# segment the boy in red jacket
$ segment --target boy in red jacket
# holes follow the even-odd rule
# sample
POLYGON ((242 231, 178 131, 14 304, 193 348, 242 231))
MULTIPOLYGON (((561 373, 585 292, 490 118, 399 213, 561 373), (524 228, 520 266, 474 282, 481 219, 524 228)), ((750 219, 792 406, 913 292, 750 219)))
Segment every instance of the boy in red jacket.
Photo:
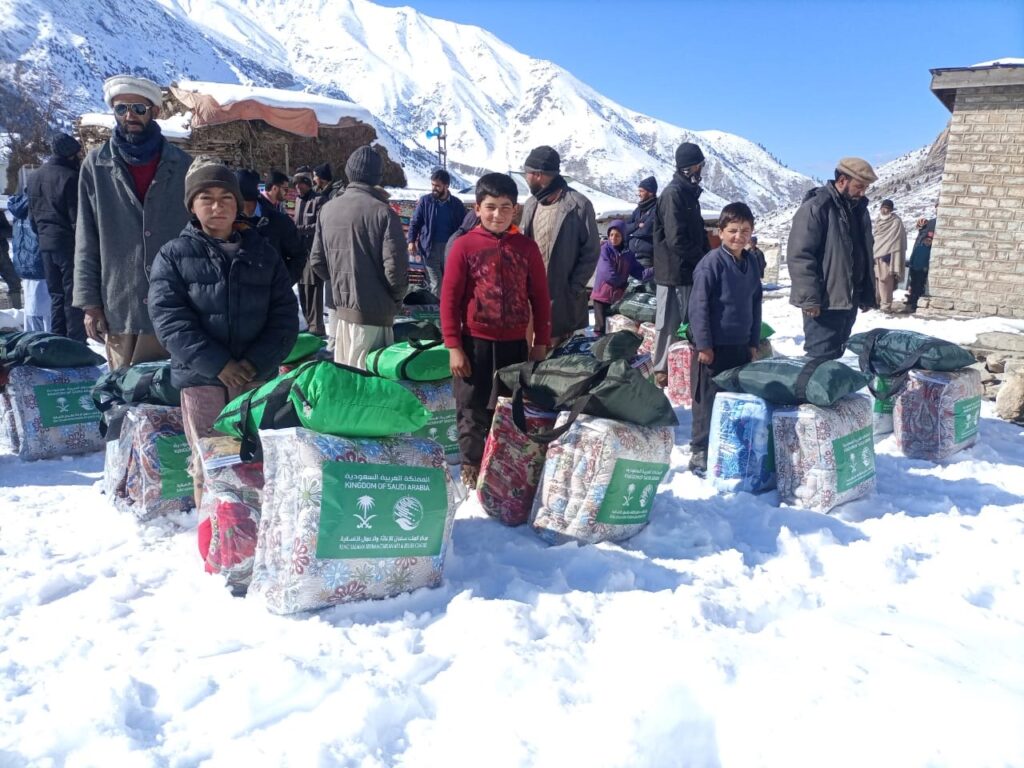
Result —
POLYGON ((545 267, 537 243, 520 233, 513 224, 516 212, 518 191, 514 180, 506 174, 493 173, 482 176, 476 186, 476 211, 481 223, 455 241, 448 255, 441 289, 441 321, 445 346, 449 349, 456 404, 463 482, 470 490, 475 488, 485 441, 493 416, 490 403, 495 372, 502 367, 530 360, 544 360, 550 343, 551 323, 550 297, 545 267), (526 337, 532 313, 534 325, 532 347, 526 337))

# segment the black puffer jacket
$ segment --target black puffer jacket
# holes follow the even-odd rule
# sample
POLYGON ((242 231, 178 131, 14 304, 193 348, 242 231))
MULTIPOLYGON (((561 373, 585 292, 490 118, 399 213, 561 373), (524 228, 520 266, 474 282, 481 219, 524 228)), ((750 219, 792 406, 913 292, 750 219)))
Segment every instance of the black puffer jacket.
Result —
POLYGON ((271 202, 262 197, 260 201, 259 214, 249 217, 240 214, 240 219, 254 228, 264 237, 283 259, 293 284, 299 282, 309 254, 303 247, 295 224, 290 216, 277 210, 271 202))
POLYGON ((28 176, 25 189, 29 199, 32 221, 38 236, 40 251, 66 253, 74 253, 78 198, 79 165, 76 159, 52 158, 28 176))
POLYGON ((693 284, 693 272, 701 258, 710 250, 710 243, 705 230, 699 202, 701 190, 697 184, 677 172, 658 198, 654 229, 654 259, 655 281, 658 285, 675 286, 693 284))
POLYGON ((823 186, 810 190, 794 217, 787 245, 787 261, 791 282, 790 303, 803 309, 815 307, 825 310, 845 310, 877 307, 872 259, 873 237, 867 197, 850 205, 836 189, 832 181, 823 186))
POLYGON ((203 233, 194 219, 177 238, 165 244, 157 254, 151 270, 148 307, 157 337, 172 358, 172 383, 179 388, 219 384, 218 374, 230 360, 247 360, 256 368, 258 380, 267 380, 277 374, 277 368, 292 348, 298 332, 298 309, 286 267, 264 238, 250 227, 240 231, 240 248, 233 256, 215 240, 203 233))
POLYGON ((623 233, 627 241, 629 250, 633 252, 639 262, 646 267, 652 266, 654 249, 653 240, 658 200, 656 196, 639 204, 626 224, 626 231, 623 233))

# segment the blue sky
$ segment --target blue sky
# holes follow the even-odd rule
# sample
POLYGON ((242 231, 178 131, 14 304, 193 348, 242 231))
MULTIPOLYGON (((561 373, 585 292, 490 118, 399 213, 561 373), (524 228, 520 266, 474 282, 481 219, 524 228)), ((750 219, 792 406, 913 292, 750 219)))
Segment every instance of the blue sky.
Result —
POLYGON ((966 66, 1000 57, 1024 57, 1024 0, 932 0, 925 2, 714 0, 691 2, 664 0, 516 0, 506 3, 459 0, 376 0, 386 5, 410 5, 428 15, 484 27, 525 54, 554 61, 605 95, 630 108, 693 130, 720 129, 759 142, 791 168, 816 176, 830 175, 838 157, 857 154, 879 164, 932 141, 944 127, 950 114, 930 92, 930 68, 966 66))

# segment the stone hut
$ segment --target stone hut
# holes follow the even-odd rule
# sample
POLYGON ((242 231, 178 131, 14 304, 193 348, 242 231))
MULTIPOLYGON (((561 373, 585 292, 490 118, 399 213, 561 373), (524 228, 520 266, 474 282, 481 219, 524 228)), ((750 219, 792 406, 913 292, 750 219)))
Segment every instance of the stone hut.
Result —
POLYGON ((929 273, 930 307, 962 314, 1024 318, 1024 59, 1008 59, 962 68, 932 69, 931 89, 952 114, 929 273))

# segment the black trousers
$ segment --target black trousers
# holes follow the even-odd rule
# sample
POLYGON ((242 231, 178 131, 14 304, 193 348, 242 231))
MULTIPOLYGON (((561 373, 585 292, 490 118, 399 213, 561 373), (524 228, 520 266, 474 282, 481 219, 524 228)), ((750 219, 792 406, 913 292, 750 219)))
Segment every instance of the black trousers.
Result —
POLYGON ((54 251, 41 251, 47 287, 51 300, 51 331, 55 334, 68 337, 82 342, 86 341, 83 310, 73 307, 72 302, 74 279, 74 252, 54 251))
POLYGON ((817 317, 811 317, 806 314, 803 315, 804 332, 804 349, 807 356, 815 358, 838 359, 843 355, 846 343, 849 339, 855 322, 858 310, 856 308, 847 310, 822 310, 817 317))
POLYGON ((482 459, 486 438, 491 426, 494 412, 490 407, 495 373, 499 368, 527 361, 528 347, 525 339, 513 341, 490 341, 473 337, 463 336, 462 347, 468 358, 471 366, 471 375, 465 378, 454 377, 453 386, 457 412, 457 422, 461 462, 478 468, 482 459))
POLYGON ((916 310, 919 300, 924 293, 925 288, 928 276, 928 270, 917 270, 911 269, 909 272, 909 293, 906 304, 910 308, 916 310))
POLYGON ((310 333, 321 336, 325 335, 324 310, 324 281, 319 277, 314 276, 313 284, 299 283, 299 296, 302 311, 310 333))
POLYGON ((692 419, 691 450, 694 455, 699 453, 706 454, 708 448, 711 419, 714 399, 719 390, 712 380, 718 374, 751 361, 750 347, 743 345, 722 345, 713 347, 714 361, 711 365, 700 364, 697 353, 693 355, 691 365, 692 419))
POLYGON ((611 316, 611 304, 593 300, 593 307, 595 320, 594 327, 595 332, 599 335, 605 334, 606 330, 606 319, 611 316))

